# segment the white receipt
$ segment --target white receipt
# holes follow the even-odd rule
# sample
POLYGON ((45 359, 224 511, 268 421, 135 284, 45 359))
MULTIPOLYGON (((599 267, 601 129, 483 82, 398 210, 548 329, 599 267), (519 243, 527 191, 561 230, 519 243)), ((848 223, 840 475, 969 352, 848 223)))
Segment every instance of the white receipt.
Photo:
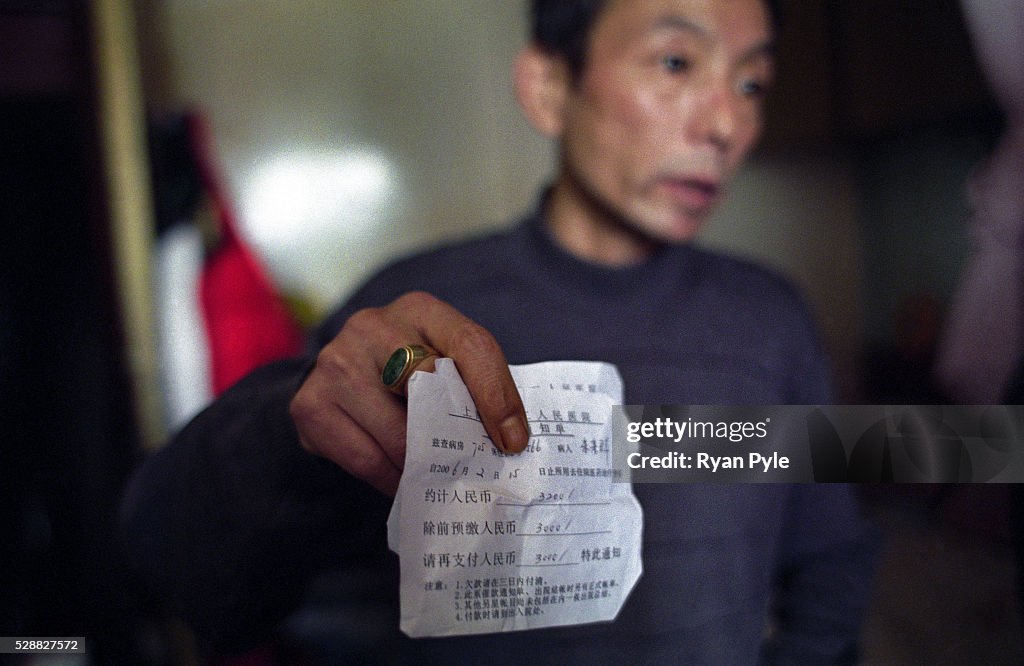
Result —
POLYGON ((641 574, 642 511, 629 483, 613 483, 611 406, 622 403, 622 382, 614 365, 592 362, 549 362, 510 368, 527 411, 532 436, 527 450, 518 455, 500 455, 486 434, 471 398, 451 360, 440 359, 434 373, 415 373, 410 380, 406 465, 388 523, 389 547, 401 557, 401 630, 412 637, 489 633, 613 620, 641 574))

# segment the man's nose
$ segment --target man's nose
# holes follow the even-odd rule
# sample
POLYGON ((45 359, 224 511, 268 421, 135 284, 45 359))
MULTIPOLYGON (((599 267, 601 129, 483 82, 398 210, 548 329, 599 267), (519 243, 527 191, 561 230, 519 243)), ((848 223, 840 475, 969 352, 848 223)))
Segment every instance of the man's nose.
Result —
POLYGON ((732 144, 738 128, 740 111, 739 106, 741 100, 728 82, 722 81, 711 81, 699 96, 693 128, 698 141, 709 143, 718 149, 724 151, 732 144))

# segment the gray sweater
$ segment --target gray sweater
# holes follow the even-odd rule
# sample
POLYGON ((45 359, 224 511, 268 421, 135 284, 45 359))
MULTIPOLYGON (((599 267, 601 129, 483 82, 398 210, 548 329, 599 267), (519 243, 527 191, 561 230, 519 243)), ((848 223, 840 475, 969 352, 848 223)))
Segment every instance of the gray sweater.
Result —
MULTIPOLYGON (((512 364, 562 359, 607 361, 617 365, 624 380, 627 404, 820 404, 830 402, 828 369, 805 306, 787 281, 752 264, 684 245, 664 247, 640 267, 611 269, 582 262, 552 244, 539 213, 509 231, 401 260, 374 277, 319 329, 316 348, 330 339, 355 309, 383 305, 409 290, 427 290, 492 331, 512 364)), ((684 663, 691 664, 830 663, 852 662, 871 579, 874 539, 846 485, 689 485, 651 484, 634 488, 644 508, 644 574, 615 623, 463 638, 412 641, 389 636, 385 655, 468 663, 684 663)), ((124 501, 124 533, 128 550, 141 575, 215 648, 230 650, 253 642, 299 604, 309 582, 320 572, 346 570, 373 582, 374 597, 397 607, 397 561, 386 549, 384 525, 390 502, 327 462, 302 453, 286 408, 309 366, 309 359, 294 359, 263 368, 236 385, 137 472, 124 501)))

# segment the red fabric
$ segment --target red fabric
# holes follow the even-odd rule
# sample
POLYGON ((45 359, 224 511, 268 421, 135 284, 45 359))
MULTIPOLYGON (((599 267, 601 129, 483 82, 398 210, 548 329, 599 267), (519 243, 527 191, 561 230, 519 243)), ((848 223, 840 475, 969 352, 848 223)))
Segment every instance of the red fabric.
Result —
POLYGON ((207 130, 200 116, 193 115, 188 118, 191 146, 204 188, 214 208, 214 221, 218 228, 219 242, 207 256, 200 280, 199 294, 209 346, 212 388, 216 396, 252 370, 271 361, 297 354, 303 346, 303 333, 288 311, 257 258, 239 235, 233 214, 213 169, 207 130))

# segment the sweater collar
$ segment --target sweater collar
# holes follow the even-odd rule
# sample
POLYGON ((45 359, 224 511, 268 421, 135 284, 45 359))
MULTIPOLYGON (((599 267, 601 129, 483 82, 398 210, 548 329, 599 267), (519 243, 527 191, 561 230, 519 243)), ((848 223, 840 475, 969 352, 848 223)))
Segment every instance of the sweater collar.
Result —
POLYGON ((544 213, 546 192, 532 213, 520 227, 525 252, 529 260, 522 263, 535 271, 534 277, 552 290, 559 289, 571 293, 573 297, 583 297, 601 300, 625 298, 638 299, 638 306, 650 299, 658 300, 670 297, 680 289, 686 289, 697 282, 701 252, 689 243, 674 245, 663 245, 642 262, 622 267, 612 267, 584 260, 569 252, 556 242, 547 224, 544 213))

